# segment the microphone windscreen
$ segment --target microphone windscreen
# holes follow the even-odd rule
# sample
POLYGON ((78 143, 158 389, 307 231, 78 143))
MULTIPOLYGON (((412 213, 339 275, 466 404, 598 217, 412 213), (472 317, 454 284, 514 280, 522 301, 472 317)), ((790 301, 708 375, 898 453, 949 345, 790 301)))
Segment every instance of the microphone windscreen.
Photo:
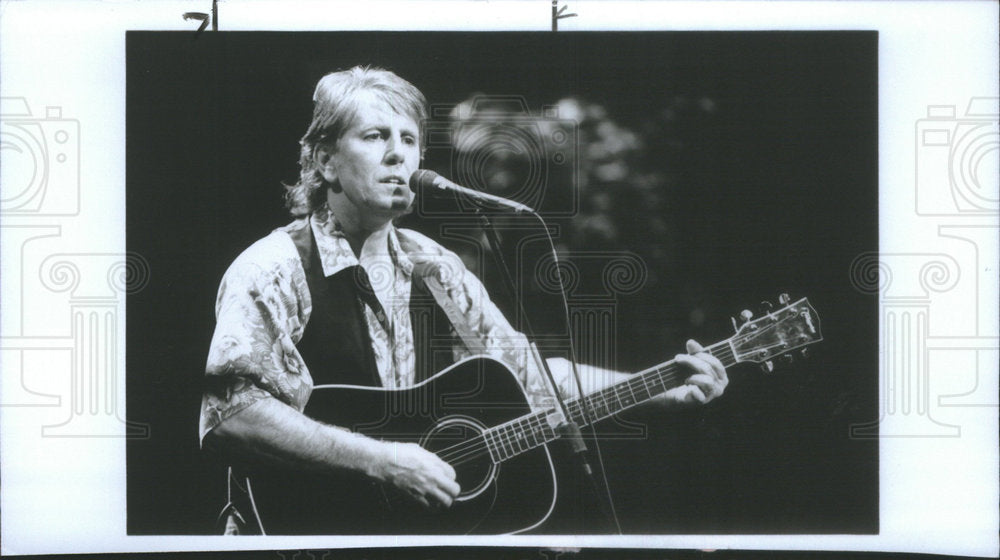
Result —
POLYGON ((418 169, 410 176, 409 185, 411 190, 418 193, 422 191, 433 187, 440 175, 433 171, 424 169, 418 169))

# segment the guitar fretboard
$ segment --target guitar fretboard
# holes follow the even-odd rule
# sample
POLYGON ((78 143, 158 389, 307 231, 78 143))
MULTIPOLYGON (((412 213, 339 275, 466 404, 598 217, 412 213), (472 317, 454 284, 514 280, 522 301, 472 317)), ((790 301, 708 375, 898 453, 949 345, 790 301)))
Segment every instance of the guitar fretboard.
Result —
MULTIPOLYGON (((582 427, 609 417, 617 413, 645 402, 683 383, 688 374, 675 361, 671 360, 638 373, 625 380, 584 396, 566 400, 566 406, 573 420, 582 427)), ((526 415, 487 430, 482 434, 493 461, 501 462, 556 439, 560 437, 547 420, 557 409, 551 409, 526 415)), ((719 359, 726 368, 736 363, 730 338, 705 348, 707 352, 719 359)))

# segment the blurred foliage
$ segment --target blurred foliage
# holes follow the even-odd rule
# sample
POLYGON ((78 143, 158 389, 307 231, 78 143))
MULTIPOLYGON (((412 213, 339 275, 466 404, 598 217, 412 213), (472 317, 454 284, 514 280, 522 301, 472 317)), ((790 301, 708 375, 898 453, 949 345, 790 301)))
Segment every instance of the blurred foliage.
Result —
MULTIPOLYGON (((619 318, 630 325, 626 337, 636 332, 658 346, 676 345, 698 314, 685 311, 685 324, 677 325, 664 318, 680 292, 690 291, 678 287, 677 248, 682 241, 672 198, 697 189, 688 184, 693 165, 712 165, 705 153, 704 131, 712 129, 717 105, 710 99, 663 95, 661 106, 651 107, 642 118, 626 114, 620 119, 604 105, 579 96, 567 96, 539 110, 530 110, 523 98, 475 95, 452 107, 442 122, 432 122, 425 165, 464 185, 532 205, 561 232, 555 241, 558 252, 575 272, 575 293, 589 295, 610 293, 604 267, 616 254, 632 253, 645 265, 645 286, 640 297, 632 299, 644 308, 619 318), (589 258, 597 252, 602 258, 589 258)), ((539 332, 564 332, 557 303, 529 267, 524 267, 520 275, 526 305, 539 332)), ((510 253, 506 260, 524 265, 546 258, 547 247, 540 242, 518 254, 510 253)), ((520 218, 495 218, 508 253, 521 233, 507 227, 520 218)), ((477 266, 470 247, 454 246, 473 269, 477 266)), ((495 299, 504 292, 487 272, 485 280, 495 299)))

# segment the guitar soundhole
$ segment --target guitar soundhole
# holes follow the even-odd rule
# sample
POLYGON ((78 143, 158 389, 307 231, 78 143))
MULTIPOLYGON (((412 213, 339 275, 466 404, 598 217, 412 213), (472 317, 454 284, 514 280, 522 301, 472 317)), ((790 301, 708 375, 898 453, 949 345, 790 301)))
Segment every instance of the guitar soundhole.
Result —
POLYGON ((422 447, 437 454, 455 468, 457 481, 462 489, 456 501, 465 501, 476 497, 488 488, 495 478, 499 466, 492 461, 481 436, 486 427, 475 419, 463 416, 450 416, 437 423, 419 442, 422 447))

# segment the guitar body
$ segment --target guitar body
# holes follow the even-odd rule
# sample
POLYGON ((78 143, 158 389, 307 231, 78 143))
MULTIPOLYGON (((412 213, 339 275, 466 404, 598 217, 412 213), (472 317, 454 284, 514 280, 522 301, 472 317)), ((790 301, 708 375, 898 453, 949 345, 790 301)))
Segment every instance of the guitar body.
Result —
POLYGON ((264 531, 268 534, 493 534, 526 531, 539 525, 547 518, 555 503, 556 481, 550 456, 545 444, 499 463, 494 461, 478 436, 486 429, 532 412, 521 387, 511 371, 495 360, 479 357, 464 360, 414 387, 398 390, 353 386, 319 386, 314 389, 304 413, 312 418, 386 441, 414 442, 448 459, 455 469, 462 493, 449 509, 428 509, 392 488, 353 473, 317 474, 275 469, 253 469, 251 479, 254 502, 264 531))
MULTIPOLYGON (((546 412, 532 412, 520 385, 508 368, 495 360, 479 357, 460 362, 412 388, 397 390, 352 386, 317 386, 314 390, 304 412, 314 419, 387 441, 414 442, 435 453, 455 468, 461 493, 451 508, 429 510, 391 488, 352 473, 312 474, 299 471, 254 469, 251 478, 253 504, 266 534, 498 534, 530 531, 550 516, 556 499, 556 477, 546 443, 560 437, 548 424, 546 412)), ((766 311, 759 319, 747 320, 732 337, 705 348, 726 367, 742 362, 760 363, 770 372, 773 359, 822 340, 819 318, 805 297, 793 303, 784 295, 779 299, 786 307, 766 311)), ((566 403, 566 409, 578 425, 584 426, 651 399, 683 383, 689 373, 671 360, 566 403)))

